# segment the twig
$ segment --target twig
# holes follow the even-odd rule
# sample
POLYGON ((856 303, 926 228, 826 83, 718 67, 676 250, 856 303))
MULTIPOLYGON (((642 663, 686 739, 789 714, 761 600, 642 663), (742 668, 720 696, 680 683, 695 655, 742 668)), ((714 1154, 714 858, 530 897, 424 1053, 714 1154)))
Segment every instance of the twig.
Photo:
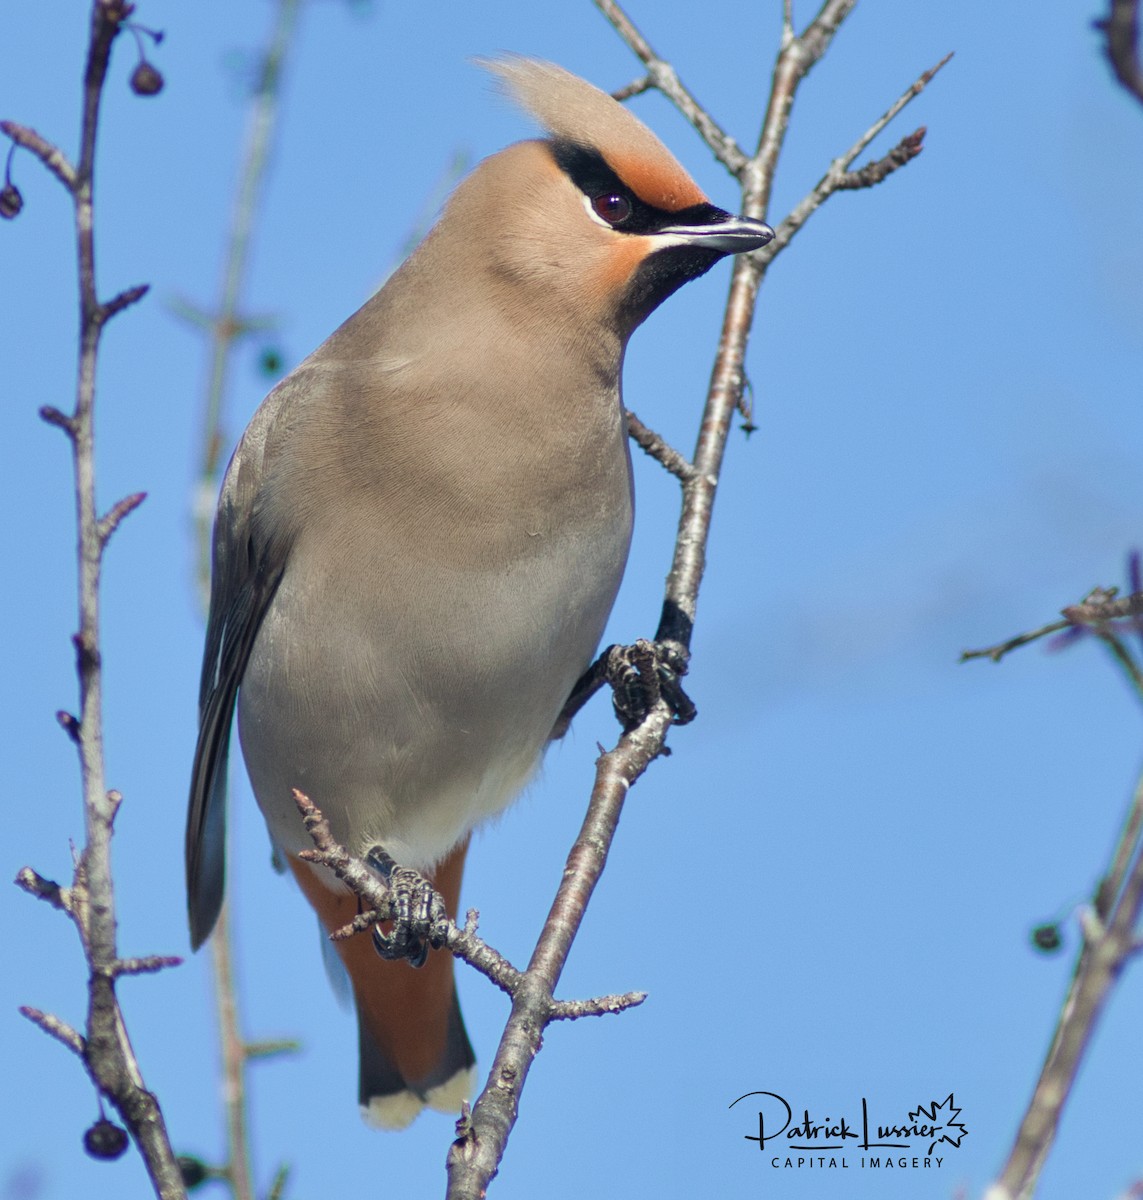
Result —
POLYGON ((656 460, 669 472, 686 484, 694 474, 694 468, 679 452, 668 444, 661 436, 650 429, 629 409, 624 409, 628 434, 648 455, 656 460))
POLYGON ((118 519, 99 520, 96 505, 94 467, 94 412, 97 357, 102 330, 107 321, 141 294, 136 288, 102 304, 96 293, 94 242, 94 164, 101 101, 112 45, 133 7, 124 0, 93 0, 83 88, 83 109, 79 159, 74 168, 55 146, 25 127, 4 122, 0 130, 33 152, 70 192, 74 203, 80 301, 80 346, 74 412, 66 418, 55 409, 42 410, 44 417, 64 430, 72 446, 78 531, 79 631, 75 638, 81 707, 69 730, 78 746, 84 798, 85 844, 76 864, 73 884, 66 894, 30 872, 20 872, 21 885, 54 903, 57 898, 75 923, 90 970, 85 1037, 44 1013, 29 1017, 81 1055, 94 1084, 119 1112, 139 1147, 158 1196, 171 1199, 185 1195, 181 1175, 169 1143, 157 1099, 145 1088, 117 1001, 116 980, 125 962, 117 956, 116 919, 111 867, 112 826, 121 797, 105 787, 99 605, 102 561, 107 538, 118 519))
POLYGON ((545 1027, 551 1018, 552 996, 591 895, 603 869, 627 791, 660 752, 673 717, 665 702, 658 704, 639 727, 624 735, 614 750, 600 757, 590 803, 579 835, 570 852, 560 886, 531 960, 513 995, 512 1010, 484 1088, 469 1115, 458 1121, 458 1133, 447 1158, 449 1200, 483 1200, 489 1183, 495 1175, 518 1113, 519 1099, 545 1027))
POLYGON ((856 190, 870 187, 882 182, 891 174, 909 162, 921 152, 926 129, 922 126, 912 133, 907 135, 882 158, 872 161, 856 171, 845 171, 836 185, 838 190, 856 190))
MULTIPOLYGON (((1095 587, 1082 601, 1061 610, 1062 620, 1053 621, 1033 630, 1020 633, 992 646, 962 651, 960 662, 984 657, 996 663, 1010 652, 1034 641, 1073 628, 1088 628, 1105 638, 1110 631, 1109 623, 1125 619, 1138 620, 1143 614, 1143 593, 1137 592, 1121 598, 1116 588, 1095 587)), ((1137 691, 1143 689, 1143 680, 1133 662, 1127 670, 1137 691)))
POLYGON ((0 131, 16 144, 25 148, 35 155, 43 164, 63 185, 74 196, 77 184, 76 170, 61 150, 49 142, 31 128, 6 120, 0 122, 0 131))
MULTIPOLYGON (((642 91, 653 86, 666 96, 699 133, 718 159, 736 177, 747 163, 746 157, 733 139, 723 131, 680 80, 673 66, 659 57, 615 0, 593 0, 596 6, 614 27, 624 41, 648 69, 647 84, 636 89, 642 91)), ((627 94, 637 94, 636 90, 631 90, 627 94)))
POLYGON ((998 644, 988 647, 962 651, 959 661, 964 662, 979 658, 988 658, 994 662, 999 662, 1005 655, 1018 648, 1046 636, 1060 632, 1073 626, 1073 622, 1066 619, 1051 622, 1036 629, 1016 635, 998 644))
POLYGON ((227 1158, 218 1171, 230 1188, 235 1200, 255 1200, 250 1160, 246 1104, 246 1070, 250 1055, 240 1025, 236 983, 233 967, 233 946, 228 905, 223 903, 210 942, 214 998, 219 1030, 221 1072, 223 1083, 222 1093, 227 1137, 227 1158))
POLYGON ((138 507, 146 499, 146 493, 140 492, 127 496, 119 501, 98 521, 97 528, 101 545, 105 546, 123 519, 138 507))
POLYGON ((649 75, 643 75, 629 84, 614 90, 611 94, 614 99, 621 102, 640 94, 654 87, 654 83, 649 75))
POLYGON ((1030 1200, 1040 1173, 1053 1145, 1060 1117, 1104 1006, 1124 965, 1136 950, 1138 924, 1143 902, 1143 777, 1138 784, 1110 866, 1096 897, 1094 910, 1089 910, 1083 923, 1084 939, 1077 964, 1045 1062, 1005 1166, 985 1195, 985 1200, 1030 1200), (1128 873, 1124 864, 1135 859, 1128 873))
POLYGON ((15 884, 37 898, 46 901, 53 907, 66 912, 70 911, 70 893, 58 884, 41 876, 29 867, 24 867, 17 874, 15 884))
POLYGON ((18 1009, 22 1015, 49 1035, 54 1038, 82 1059, 86 1057, 86 1040, 72 1027, 58 1018, 29 1006, 22 1006, 18 1009))
POLYGON ((921 74, 880 118, 867 129, 848 150, 836 159, 819 182, 775 228, 775 237, 768 245, 753 253, 752 259, 768 265, 789 243, 810 217, 830 195, 839 190, 853 190, 875 185, 921 153, 926 128, 922 127, 908 135, 883 158, 870 163, 856 171, 848 170, 851 164, 902 109, 924 90, 934 77, 954 56, 950 53, 934 66, 921 74))
POLYGON ((1138 50, 1139 38, 1139 0, 1111 0, 1108 18, 1096 23, 1106 33, 1106 53, 1117 78, 1126 90, 1143 103, 1143 70, 1140 65, 1138 50))

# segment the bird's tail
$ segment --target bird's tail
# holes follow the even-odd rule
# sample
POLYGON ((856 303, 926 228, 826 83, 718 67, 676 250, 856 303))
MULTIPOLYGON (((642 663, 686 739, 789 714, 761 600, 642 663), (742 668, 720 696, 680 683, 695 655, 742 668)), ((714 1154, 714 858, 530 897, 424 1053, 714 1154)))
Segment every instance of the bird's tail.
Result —
MULTIPOLYGON (((414 968, 404 961, 385 961, 377 954, 367 933, 334 943, 351 980, 358 1016, 360 1057, 359 1094, 362 1116, 370 1126, 395 1130, 408 1126, 425 1106, 441 1111, 456 1112, 473 1091, 475 1057, 465 1030, 455 986, 452 954, 431 949, 423 968, 414 968)), ((291 856, 289 862, 304 894, 316 910, 327 932, 351 923, 357 911, 356 898, 346 890, 330 888, 328 875, 291 856)), ((444 898, 450 914, 455 915, 467 842, 460 844, 432 873, 433 882, 444 898)))

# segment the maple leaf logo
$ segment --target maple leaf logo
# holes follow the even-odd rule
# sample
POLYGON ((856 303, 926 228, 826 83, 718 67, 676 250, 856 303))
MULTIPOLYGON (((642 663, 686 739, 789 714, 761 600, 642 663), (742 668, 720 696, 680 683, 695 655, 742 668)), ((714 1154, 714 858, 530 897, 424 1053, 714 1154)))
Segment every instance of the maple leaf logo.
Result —
POLYGON ((958 1119, 962 1110, 954 1104, 954 1095, 951 1091, 944 1101, 932 1101, 929 1107, 920 1104, 917 1109, 909 1113, 909 1120, 915 1123, 920 1116, 934 1126, 934 1131, 945 1130, 931 1145, 927 1153, 931 1156, 936 1145, 944 1142, 956 1148, 960 1147, 961 1142, 968 1132, 966 1126, 958 1119))

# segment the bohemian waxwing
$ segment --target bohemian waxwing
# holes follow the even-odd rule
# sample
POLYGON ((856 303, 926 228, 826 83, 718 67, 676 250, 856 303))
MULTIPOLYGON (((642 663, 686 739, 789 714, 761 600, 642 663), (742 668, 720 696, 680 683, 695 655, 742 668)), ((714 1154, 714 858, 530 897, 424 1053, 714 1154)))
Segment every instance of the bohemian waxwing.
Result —
MULTIPOLYGON (((512 145, 481 163, 457 189, 431 232, 386 285, 272 391, 255 414, 228 466, 219 504, 186 847, 191 940, 196 949, 212 931, 223 896, 226 764, 235 706, 243 756, 272 839, 328 932, 352 920, 358 903, 330 874, 295 857, 310 844, 291 793, 302 788, 326 815, 335 837, 357 855, 378 844, 399 864, 426 873, 454 914, 471 829, 506 807, 533 776, 567 698, 596 651, 624 570, 632 524, 632 481, 620 392, 620 366, 630 333, 662 300, 724 256, 761 247, 774 235, 765 224, 716 209, 656 136, 610 96, 553 64, 511 57, 488 65, 550 136, 512 145)), ((362 1115, 379 1127, 402 1128, 425 1106, 453 1112, 472 1091, 474 1059, 457 1002, 450 954, 433 950, 421 970, 381 958, 365 936, 335 943, 357 1003, 362 1115)))

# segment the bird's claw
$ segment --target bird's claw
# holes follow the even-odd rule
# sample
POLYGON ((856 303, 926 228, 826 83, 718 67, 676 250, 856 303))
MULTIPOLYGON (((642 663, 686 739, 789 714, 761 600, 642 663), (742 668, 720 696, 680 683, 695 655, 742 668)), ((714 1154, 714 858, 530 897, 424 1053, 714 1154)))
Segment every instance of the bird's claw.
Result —
POLYGON ((378 873, 389 889, 392 905, 391 930, 387 933, 375 924, 372 931, 374 947, 381 957, 388 960, 406 959, 413 967, 424 966, 430 947, 437 948, 443 945, 448 918, 445 902, 429 880, 414 870, 399 866, 381 846, 373 846, 366 855, 366 860, 378 873))
POLYGON ((661 699, 671 708, 674 724, 687 724, 695 718, 698 711, 683 689, 679 678, 687 672, 687 656, 685 650, 673 643, 640 639, 628 646, 613 646, 607 653, 606 676, 613 689, 613 706, 626 731, 639 724, 661 699))

